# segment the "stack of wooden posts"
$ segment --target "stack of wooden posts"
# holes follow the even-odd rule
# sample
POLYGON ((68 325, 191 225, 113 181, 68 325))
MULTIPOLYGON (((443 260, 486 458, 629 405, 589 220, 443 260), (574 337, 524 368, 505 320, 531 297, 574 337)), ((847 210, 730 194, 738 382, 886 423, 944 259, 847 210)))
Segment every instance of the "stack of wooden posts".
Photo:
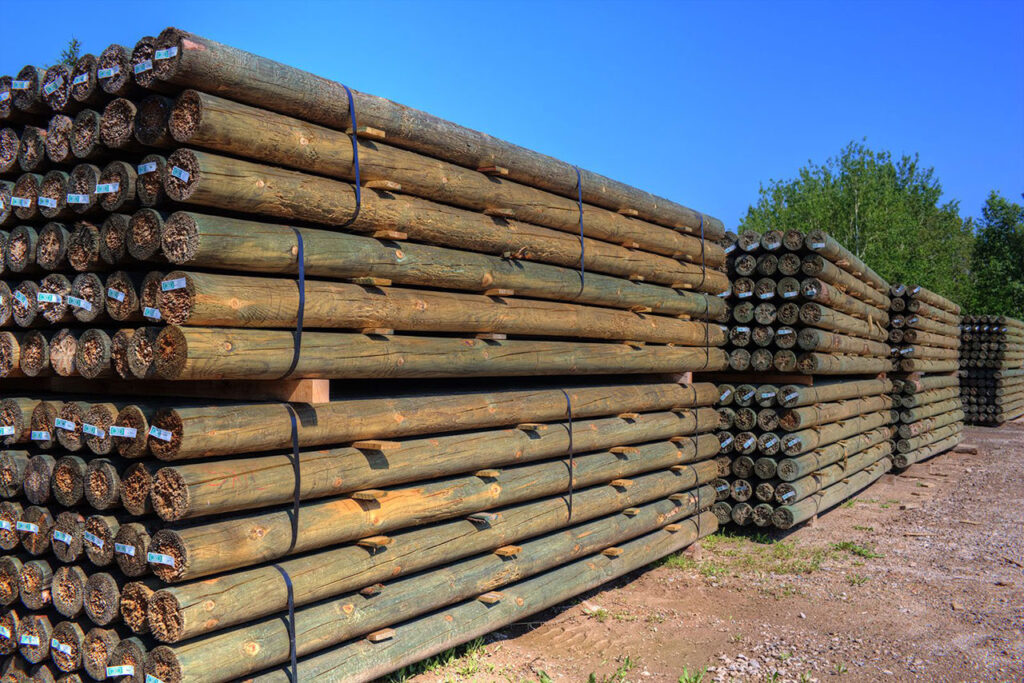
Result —
POLYGON ((788 528, 847 498, 891 468, 893 421, 898 419, 890 392, 893 384, 885 375, 892 368, 891 351, 887 343, 888 284, 834 239, 819 231, 808 233, 770 231, 764 234, 743 233, 730 259, 733 277, 730 363, 739 384, 720 386, 720 395, 733 404, 720 406, 721 452, 732 456, 729 500, 719 500, 715 508, 721 521, 788 528))
POLYGON ((67 675, 142 681, 286 680, 293 642, 300 679, 368 680, 507 624, 674 552, 717 528, 712 483, 720 474, 715 385, 669 380, 689 371, 725 369, 726 274, 722 222, 661 198, 460 126, 194 35, 171 29, 128 48, 115 45, 70 67, 26 68, 0 85, 0 240, 4 281, 0 288, 0 428, 6 451, 0 452, 0 588, 3 670, 15 679, 67 675), (282 393, 309 396, 309 403, 258 402, 257 397, 282 393), (293 641, 285 613, 295 604, 293 641))
POLYGON ((915 285, 893 284, 891 290, 890 340, 899 370, 893 377, 893 398, 895 407, 901 411, 894 463, 900 469, 953 448, 962 440, 964 413, 960 396, 959 359, 961 348, 960 332, 961 310, 957 304, 925 288, 915 285))
POLYGON ((961 324, 960 371, 961 396, 967 424, 999 425, 1024 415, 1024 322, 1008 316, 964 316, 961 324))

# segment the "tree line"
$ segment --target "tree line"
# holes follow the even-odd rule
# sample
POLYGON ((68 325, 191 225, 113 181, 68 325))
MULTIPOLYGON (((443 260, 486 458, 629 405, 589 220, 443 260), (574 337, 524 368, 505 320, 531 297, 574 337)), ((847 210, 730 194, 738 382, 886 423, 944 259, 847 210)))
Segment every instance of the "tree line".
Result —
POLYGON ((872 151, 865 144, 853 142, 823 164, 808 163, 793 179, 772 181, 760 187, 759 196, 740 223, 740 230, 826 230, 888 281, 921 285, 960 304, 966 313, 1007 315, 1024 319, 1024 208, 993 191, 983 206, 980 219, 961 217, 957 201, 941 203, 942 189, 933 169, 922 165, 917 155, 894 159, 890 153, 872 151))

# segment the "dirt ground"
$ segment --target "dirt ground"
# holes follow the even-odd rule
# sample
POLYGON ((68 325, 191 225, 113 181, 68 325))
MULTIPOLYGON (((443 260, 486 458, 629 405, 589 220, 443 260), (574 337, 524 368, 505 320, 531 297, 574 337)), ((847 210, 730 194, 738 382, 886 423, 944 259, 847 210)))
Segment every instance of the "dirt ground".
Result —
POLYGON ((1024 681, 1024 425, 1008 425, 1001 429, 968 428, 964 442, 978 447, 977 454, 950 452, 916 465, 901 475, 887 475, 846 503, 786 535, 718 533, 691 550, 491 636, 453 654, 436 658, 421 674, 403 679, 420 683, 447 681, 569 681, 674 683, 828 681, 1024 681))

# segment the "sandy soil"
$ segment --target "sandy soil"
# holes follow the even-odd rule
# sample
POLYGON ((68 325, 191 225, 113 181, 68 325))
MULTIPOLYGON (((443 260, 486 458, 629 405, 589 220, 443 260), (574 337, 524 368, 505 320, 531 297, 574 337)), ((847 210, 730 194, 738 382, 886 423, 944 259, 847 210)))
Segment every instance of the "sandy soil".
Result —
POLYGON ((681 683, 724 681, 1024 681, 1024 425, 1009 425, 1001 429, 969 428, 964 443, 977 446, 977 453, 950 452, 914 466, 901 475, 886 475, 856 498, 787 534, 716 534, 686 553, 488 637, 484 642, 434 660, 422 674, 398 679, 425 683, 440 681, 639 681, 681 683))

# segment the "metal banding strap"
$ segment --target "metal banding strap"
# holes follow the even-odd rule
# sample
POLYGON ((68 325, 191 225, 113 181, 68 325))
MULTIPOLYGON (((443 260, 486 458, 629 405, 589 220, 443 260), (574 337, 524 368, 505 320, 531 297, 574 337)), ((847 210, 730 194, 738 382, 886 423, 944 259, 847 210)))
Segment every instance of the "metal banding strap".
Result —
POLYGON ((580 255, 579 266, 580 264, 581 292, 583 287, 585 278, 585 248, 584 237, 583 214, 584 211, 582 197, 582 183, 581 172, 578 166, 574 166, 577 177, 577 187, 579 214, 579 225, 580 255))
POLYGON ((274 568, 278 570, 284 579, 287 588, 288 620, 287 627, 289 638, 289 648, 291 672, 289 677, 292 683, 298 683, 296 637, 295 616, 294 593, 293 585, 290 577, 287 571, 279 565, 274 564, 274 568))
POLYGON ((351 139, 353 150, 353 160, 355 184, 354 186, 356 202, 355 209, 352 216, 344 223, 337 227, 345 227, 353 224, 357 219, 360 213, 361 207, 361 189, 359 155, 359 149, 357 137, 358 128, 357 123, 353 96, 351 91, 346 85, 342 85, 346 92, 348 99, 350 121, 352 129, 351 139))
POLYGON ((574 487, 574 454, 573 431, 573 412, 571 399, 567 391, 562 388, 562 392, 566 399, 568 422, 568 435, 569 439, 568 458, 569 482, 568 512, 569 520, 572 518, 574 487))
POLYGON ((298 276, 299 304, 297 314, 296 328, 293 332, 293 356, 289 368, 279 379, 284 379, 290 376, 295 370, 300 359, 306 293, 305 288, 305 270, 304 243, 302 235, 298 228, 292 227, 296 240, 298 276))
MULTIPOLYGON (((285 407, 289 415, 291 425, 292 459, 295 485, 294 483, 293 507, 291 519, 292 533, 291 541, 285 555, 290 554, 295 548, 298 535, 298 523, 300 507, 301 483, 300 457, 298 431, 298 420, 293 407, 285 402, 285 407)), ((286 586, 288 615, 287 627, 289 638, 289 647, 291 672, 290 677, 292 683, 298 683, 296 637, 294 589, 291 579, 288 573, 282 566, 275 564, 274 568, 281 574, 286 586)))

